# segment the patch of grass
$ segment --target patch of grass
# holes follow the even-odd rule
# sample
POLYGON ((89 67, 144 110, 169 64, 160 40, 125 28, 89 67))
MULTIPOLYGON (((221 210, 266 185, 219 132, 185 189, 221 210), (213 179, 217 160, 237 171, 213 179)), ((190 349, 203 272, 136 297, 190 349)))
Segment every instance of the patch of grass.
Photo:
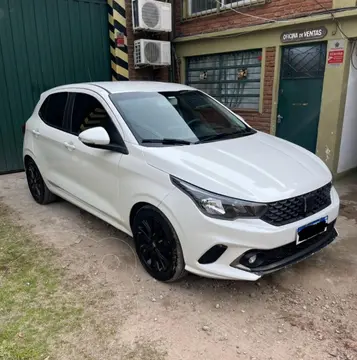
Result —
POLYGON ((52 251, 41 246, 33 240, 31 234, 24 229, 11 222, 8 216, 9 209, 0 203, 0 359, 7 360, 40 360, 45 359, 49 356, 50 344, 61 333, 73 330, 80 324, 83 317, 83 308, 76 303, 73 294, 66 293, 61 286, 62 272, 55 268, 52 260, 54 255, 52 251))

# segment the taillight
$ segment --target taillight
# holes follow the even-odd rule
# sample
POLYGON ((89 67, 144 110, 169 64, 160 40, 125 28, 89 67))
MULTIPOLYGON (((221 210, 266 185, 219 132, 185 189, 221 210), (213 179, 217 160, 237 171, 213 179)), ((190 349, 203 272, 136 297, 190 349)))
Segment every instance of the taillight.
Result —
POLYGON ((22 125, 22 130, 23 136, 25 134, 26 130, 26 123, 22 125))

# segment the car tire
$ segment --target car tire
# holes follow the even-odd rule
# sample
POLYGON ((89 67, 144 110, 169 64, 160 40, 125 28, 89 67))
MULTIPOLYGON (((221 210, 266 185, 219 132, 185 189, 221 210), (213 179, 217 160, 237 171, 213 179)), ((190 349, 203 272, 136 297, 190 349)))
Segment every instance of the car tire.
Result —
POLYGON ((136 214, 134 218, 132 229, 137 254, 141 263, 147 272, 158 281, 167 282, 173 282, 178 280, 186 275, 185 266, 182 249, 178 238, 175 231, 167 218, 157 209, 151 206, 143 206, 136 214))
POLYGON ((35 201, 40 204, 44 205, 48 204, 57 200, 57 196, 50 191, 45 183, 39 170, 36 164, 31 158, 26 161, 25 168, 28 186, 31 194, 35 201))

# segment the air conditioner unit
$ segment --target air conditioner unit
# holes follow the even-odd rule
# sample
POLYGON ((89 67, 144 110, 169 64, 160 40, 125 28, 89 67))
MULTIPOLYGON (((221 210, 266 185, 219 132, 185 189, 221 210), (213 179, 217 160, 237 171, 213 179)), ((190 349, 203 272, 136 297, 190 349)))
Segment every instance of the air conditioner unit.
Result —
POLYGON ((134 41, 134 63, 136 68, 141 67, 146 65, 159 66, 167 66, 171 65, 171 46, 170 42, 166 41, 162 41, 143 39, 134 41))
POLYGON ((172 32, 172 14, 171 3, 152 0, 133 0, 132 4, 133 10, 132 12, 133 16, 133 25, 134 31, 141 30, 146 30, 158 32, 172 32))

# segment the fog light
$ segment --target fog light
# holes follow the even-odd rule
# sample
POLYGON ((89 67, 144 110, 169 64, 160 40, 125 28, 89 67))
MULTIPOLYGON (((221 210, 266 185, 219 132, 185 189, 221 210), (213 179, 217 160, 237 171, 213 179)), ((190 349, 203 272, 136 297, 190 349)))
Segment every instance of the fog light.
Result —
POLYGON ((244 267, 244 270, 249 269, 249 270, 253 270, 260 267, 260 266, 264 264, 265 258, 264 254, 258 250, 250 250, 232 262, 230 266, 238 268, 240 268, 244 267))
POLYGON ((248 263, 252 265, 253 264, 254 264, 257 259, 257 255, 255 254, 253 254, 253 255, 249 257, 248 262, 248 263))

